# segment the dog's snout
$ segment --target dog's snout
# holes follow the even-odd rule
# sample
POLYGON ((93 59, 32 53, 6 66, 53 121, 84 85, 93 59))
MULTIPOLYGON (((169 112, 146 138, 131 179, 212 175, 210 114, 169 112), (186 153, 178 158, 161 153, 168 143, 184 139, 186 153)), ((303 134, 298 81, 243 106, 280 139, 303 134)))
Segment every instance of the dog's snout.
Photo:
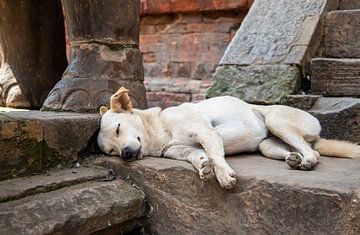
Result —
POLYGON ((127 147, 125 148, 121 151, 121 155, 122 159, 130 161, 133 160, 135 160, 139 154, 140 150, 141 149, 134 149, 127 147))

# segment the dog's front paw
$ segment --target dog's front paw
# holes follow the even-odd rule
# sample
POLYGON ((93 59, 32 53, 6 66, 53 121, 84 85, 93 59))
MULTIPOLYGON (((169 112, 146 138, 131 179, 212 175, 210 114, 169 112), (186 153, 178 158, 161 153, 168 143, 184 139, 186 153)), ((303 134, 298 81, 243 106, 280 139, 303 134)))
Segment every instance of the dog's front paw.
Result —
POLYGON ((227 189, 231 189, 235 186, 237 181, 235 177, 236 177, 236 175, 234 171, 230 168, 215 167, 215 174, 218 181, 221 187, 227 189))
POLYGON ((213 178, 214 174, 213 175, 213 170, 211 166, 211 162, 207 159, 208 160, 205 160, 200 163, 200 167, 199 174, 201 180, 207 181, 212 178, 213 178))

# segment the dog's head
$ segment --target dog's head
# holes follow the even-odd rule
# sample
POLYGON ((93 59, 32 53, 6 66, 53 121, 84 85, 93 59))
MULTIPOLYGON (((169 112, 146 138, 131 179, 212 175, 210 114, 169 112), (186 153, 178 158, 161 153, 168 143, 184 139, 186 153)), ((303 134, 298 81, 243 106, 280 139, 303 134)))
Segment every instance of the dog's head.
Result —
POLYGON ((128 95, 128 90, 122 87, 114 94, 110 97, 110 111, 107 107, 103 106, 100 109, 101 120, 100 129, 97 139, 98 144, 101 150, 107 154, 120 156, 124 160, 130 161, 142 158, 141 143, 143 138, 141 130, 142 130, 142 122, 139 116, 133 114, 131 101, 128 95))

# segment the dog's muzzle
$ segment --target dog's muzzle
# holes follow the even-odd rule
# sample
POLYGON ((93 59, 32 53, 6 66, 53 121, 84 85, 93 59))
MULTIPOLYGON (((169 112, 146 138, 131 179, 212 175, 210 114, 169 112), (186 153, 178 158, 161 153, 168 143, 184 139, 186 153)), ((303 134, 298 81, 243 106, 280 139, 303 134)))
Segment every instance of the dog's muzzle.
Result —
POLYGON ((127 147, 125 148, 121 151, 121 158, 126 161, 133 161, 139 159, 141 159, 141 148, 136 149, 132 149, 132 148, 127 147))

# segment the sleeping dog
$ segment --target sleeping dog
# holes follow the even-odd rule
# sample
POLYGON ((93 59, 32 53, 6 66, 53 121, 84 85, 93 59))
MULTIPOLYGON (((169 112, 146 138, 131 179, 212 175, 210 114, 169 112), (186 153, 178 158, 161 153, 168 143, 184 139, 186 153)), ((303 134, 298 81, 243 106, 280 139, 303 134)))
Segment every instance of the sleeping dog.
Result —
POLYGON ((317 163, 320 155, 350 158, 360 158, 360 146, 345 141, 329 140, 320 138, 321 127, 317 119, 305 111, 281 105, 266 106, 249 104, 239 99, 227 96, 211 98, 197 103, 185 103, 178 106, 165 109, 153 108, 143 110, 133 109, 127 88, 120 88, 110 99, 110 110, 104 106, 100 107, 101 124, 97 141, 101 150, 107 154, 120 156, 124 160, 133 160, 140 159, 144 156, 165 157, 190 162, 198 171, 201 179, 207 180, 214 175, 222 188, 232 189, 236 183, 236 176, 234 172, 224 159, 225 155, 259 151, 268 158, 285 160, 292 169, 311 170, 317 163))

